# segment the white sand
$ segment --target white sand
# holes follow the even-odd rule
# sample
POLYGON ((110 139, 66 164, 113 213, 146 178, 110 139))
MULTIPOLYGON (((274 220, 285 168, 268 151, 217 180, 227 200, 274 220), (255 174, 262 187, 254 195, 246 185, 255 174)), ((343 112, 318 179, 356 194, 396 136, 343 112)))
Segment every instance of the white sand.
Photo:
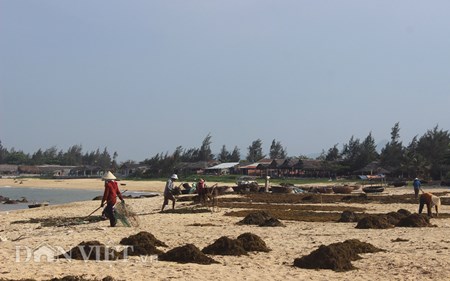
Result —
MULTIPOLYGON (((450 219, 432 219, 432 223, 438 226, 433 228, 397 228, 382 230, 363 230, 355 228, 356 223, 313 223, 290 221, 284 221, 287 227, 263 228, 255 226, 241 226, 234 224, 243 218, 224 216, 227 208, 214 213, 184 214, 159 213, 163 197, 142 199, 132 199, 126 200, 140 216, 141 224, 138 228, 117 227, 110 229, 108 221, 81 225, 62 227, 42 227, 37 223, 13 224, 14 221, 60 216, 69 217, 86 216, 99 206, 99 201, 80 202, 57 206, 50 206, 42 208, 0 213, 0 262, 0 278, 16 279, 27 278, 42 280, 69 275, 82 275, 88 278, 103 278, 108 275, 121 280, 384 280, 450 280, 450 219), (43 245, 58 246, 68 250, 82 242, 96 240, 109 246, 118 246, 121 239, 141 231, 148 231, 169 245, 169 249, 159 248, 165 251, 190 242, 201 249, 224 235, 234 238, 245 232, 251 232, 260 236, 273 251, 266 253, 252 253, 248 256, 235 257, 227 256, 211 256, 221 264, 205 265, 142 261, 140 257, 130 257, 125 261, 96 262, 58 260, 54 262, 42 262, 26 261, 25 248, 35 249, 43 245), (341 273, 328 270, 309 270, 292 267, 294 259, 308 254, 320 245, 341 242, 347 239, 358 239, 386 250, 386 252, 363 254, 363 259, 352 263, 359 269, 341 273), (201 227, 188 226, 195 223, 214 225, 201 227), (406 239, 408 242, 391 242, 396 238, 406 239), (16 260, 18 247, 20 247, 19 261, 16 260)), ((81 181, 77 183, 70 181, 55 182, 51 186, 49 181, 28 180, 16 186, 38 186, 36 181, 47 187, 60 187, 102 189, 102 182, 93 180, 81 181)), ((416 213, 418 205, 404 204, 350 204, 350 206, 367 208, 369 212, 385 213, 403 208, 416 213)), ((127 182, 126 187, 132 190, 161 191, 165 183, 145 182, 127 182)), ((410 192, 410 189, 389 189, 386 193, 410 192)), ((0 186, 14 186, 13 180, 6 183, 2 178, 0 186)), ((440 213, 450 213, 450 206, 443 205, 440 213)), ((187 203, 178 203, 177 208, 187 207, 187 203)))

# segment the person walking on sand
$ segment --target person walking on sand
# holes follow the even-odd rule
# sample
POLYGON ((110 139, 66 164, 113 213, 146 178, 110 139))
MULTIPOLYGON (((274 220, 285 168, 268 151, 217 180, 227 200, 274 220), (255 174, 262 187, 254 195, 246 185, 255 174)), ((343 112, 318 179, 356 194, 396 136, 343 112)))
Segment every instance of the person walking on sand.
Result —
POLYGON ((427 207, 427 213, 429 217, 432 217, 432 211, 433 205, 435 208, 436 213, 436 217, 438 216, 438 212, 441 204, 441 202, 440 198, 430 193, 424 193, 420 195, 419 204, 419 214, 421 214, 424 206, 425 204, 427 207))
POLYGON ((114 207, 116 203, 116 198, 119 197, 123 204, 124 200, 116 182, 116 178, 109 170, 102 178, 105 182, 104 188, 105 187, 103 196, 101 202, 101 207, 103 207, 105 202, 107 203, 106 208, 105 206, 104 212, 106 216, 110 221, 110 226, 113 227, 116 225, 117 221, 114 214, 114 207))
POLYGON ((200 179, 196 186, 198 195, 199 197, 199 201, 201 204, 205 204, 207 200, 207 193, 206 184, 203 178, 200 178, 200 179))
POLYGON ((417 178, 415 178, 413 182, 413 185, 415 194, 415 198, 418 199, 419 197, 419 191, 421 187, 421 183, 419 179, 417 178))
POLYGON ((167 180, 166 185, 164 191, 164 199, 162 207, 161 212, 163 211, 166 205, 168 205, 168 201, 171 200, 172 202, 172 209, 174 209, 176 200, 173 194, 175 188, 174 183, 178 178, 177 174, 172 174, 172 176, 167 180))

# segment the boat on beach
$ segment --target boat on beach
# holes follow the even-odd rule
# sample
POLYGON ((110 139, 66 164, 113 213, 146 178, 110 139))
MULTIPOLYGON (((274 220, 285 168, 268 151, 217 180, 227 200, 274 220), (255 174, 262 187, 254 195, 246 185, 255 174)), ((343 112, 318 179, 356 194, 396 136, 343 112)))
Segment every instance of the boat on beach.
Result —
POLYGON ((39 203, 36 203, 28 205, 29 208, 35 208, 48 206, 50 204, 47 202, 43 202, 39 203))

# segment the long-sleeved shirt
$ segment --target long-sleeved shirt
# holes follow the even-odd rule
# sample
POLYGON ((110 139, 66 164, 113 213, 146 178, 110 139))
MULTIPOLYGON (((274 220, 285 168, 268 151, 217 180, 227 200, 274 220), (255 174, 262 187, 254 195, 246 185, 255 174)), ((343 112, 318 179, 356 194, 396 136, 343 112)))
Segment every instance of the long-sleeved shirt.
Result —
POLYGON ((102 203, 106 201, 108 204, 112 204, 112 205, 116 203, 116 199, 117 195, 122 201, 123 199, 123 198, 120 192, 116 181, 110 180, 109 180, 105 182, 105 187, 104 194, 102 199, 102 203))
POLYGON ((421 200, 423 200, 425 204, 431 208, 435 206, 436 206, 439 208, 441 204, 440 198, 430 193, 424 193, 420 196, 421 198, 421 200))
POLYGON ((173 193, 172 192, 174 188, 174 183, 172 179, 169 179, 166 183, 166 185, 164 191, 164 195, 167 196, 168 196, 173 193))

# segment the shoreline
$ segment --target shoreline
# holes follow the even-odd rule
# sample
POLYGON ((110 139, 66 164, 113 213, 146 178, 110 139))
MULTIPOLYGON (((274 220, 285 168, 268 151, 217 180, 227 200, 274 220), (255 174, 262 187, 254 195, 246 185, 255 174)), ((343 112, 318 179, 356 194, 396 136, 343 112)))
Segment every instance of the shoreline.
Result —
MULTIPOLYGON (((0 187, 16 187, 39 188, 48 188, 73 189, 96 190, 102 191, 104 188, 104 182, 100 179, 40 179, 34 178, 20 179, 0 178, 0 187)), ((162 181, 130 181, 122 180, 118 182, 120 190, 126 189, 130 191, 155 192, 163 192, 166 183, 162 181)))

